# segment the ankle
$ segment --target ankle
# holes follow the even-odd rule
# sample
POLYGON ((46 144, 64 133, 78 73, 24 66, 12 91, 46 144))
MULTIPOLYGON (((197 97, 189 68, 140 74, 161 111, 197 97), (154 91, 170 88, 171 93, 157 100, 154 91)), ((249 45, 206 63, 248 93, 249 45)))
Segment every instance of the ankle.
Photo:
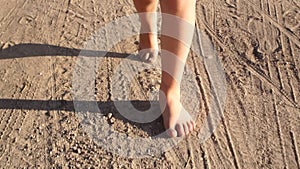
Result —
POLYGON ((149 33, 143 33, 145 34, 141 34, 140 37, 140 44, 139 44, 141 48, 146 48, 144 47, 149 48, 149 47, 152 48, 157 47, 157 36, 155 34, 149 33))
POLYGON ((160 88, 161 91, 163 91, 167 99, 168 98, 180 98, 180 87, 176 84, 171 84, 161 83, 160 88))

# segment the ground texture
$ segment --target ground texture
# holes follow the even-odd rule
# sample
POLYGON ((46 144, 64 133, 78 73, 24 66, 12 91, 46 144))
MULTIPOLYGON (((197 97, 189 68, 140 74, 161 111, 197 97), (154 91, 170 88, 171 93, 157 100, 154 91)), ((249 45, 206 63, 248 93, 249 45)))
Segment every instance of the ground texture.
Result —
MULTIPOLYGON (((135 9, 131 0, 110 1, 106 0, 99 1, 93 0, 82 1, 78 0, 42 0, 38 1, 20 0, 0 1, 1 7, 0 18, 0 168, 106 168, 247 168, 300 168, 300 74, 300 2, 296 0, 197 0, 197 25, 200 30, 207 33, 215 47, 217 55, 222 63, 226 78, 226 101, 219 125, 210 138, 203 142, 198 137, 202 117, 209 111, 210 83, 207 71, 200 57, 191 53, 188 60, 198 85, 196 89, 200 94, 200 113, 205 114, 198 119, 198 129, 170 150, 160 155, 146 158, 127 158, 111 152, 98 144, 86 133, 74 109, 72 101, 72 76, 80 50, 84 47, 84 42, 98 29, 117 18, 134 13, 135 9)), ((137 35, 123 40, 111 49, 96 73, 95 94, 98 102, 104 107, 102 112, 108 123, 118 131, 133 137, 148 137, 162 130, 161 118, 148 125, 143 125, 131 122, 121 117, 116 110, 111 108, 112 102, 116 99, 112 93, 114 84, 112 77, 120 62, 124 60, 123 56, 137 51, 137 35)), ((147 70, 136 74, 135 81, 123 91, 129 91, 130 100, 135 100, 137 106, 143 107, 150 92, 159 86, 159 70, 147 70)), ((119 78, 121 82, 127 78, 119 78)))

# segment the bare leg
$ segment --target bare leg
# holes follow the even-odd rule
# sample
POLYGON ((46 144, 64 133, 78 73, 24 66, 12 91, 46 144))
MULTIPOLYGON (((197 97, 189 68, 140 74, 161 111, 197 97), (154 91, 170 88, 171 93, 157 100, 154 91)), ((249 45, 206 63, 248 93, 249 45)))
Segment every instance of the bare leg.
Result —
POLYGON ((162 79, 161 90, 165 95, 160 94, 160 105, 165 104, 165 108, 163 113, 164 125, 165 128, 168 129, 168 133, 170 137, 182 136, 186 135, 194 129, 195 123, 187 111, 183 111, 182 106, 180 102, 180 85, 181 77, 183 73, 183 67, 185 63, 187 56, 189 52, 190 44, 189 39, 192 39, 194 27, 195 19, 195 0, 162 0, 160 1, 162 12, 163 13, 171 14, 167 16, 163 14, 162 27, 161 45, 162 51, 162 79), (179 22, 174 26, 174 20, 175 16, 185 21, 185 23, 179 22), (173 36, 171 35, 166 36, 169 32, 173 32, 173 36), (170 54, 174 56, 170 58, 170 54), (182 40, 175 39, 177 38, 182 40))
POLYGON ((158 3, 158 0, 134 0, 134 3, 140 18, 141 24, 141 32, 145 32, 140 34, 140 40, 139 47, 141 58, 142 56, 144 60, 149 62, 153 62, 156 58, 152 58, 152 57, 156 57, 158 56, 153 56, 158 54, 158 50, 157 35, 156 33, 149 33, 152 32, 157 31, 156 28, 157 23, 156 22, 156 15, 153 13, 156 12, 156 11, 158 3))

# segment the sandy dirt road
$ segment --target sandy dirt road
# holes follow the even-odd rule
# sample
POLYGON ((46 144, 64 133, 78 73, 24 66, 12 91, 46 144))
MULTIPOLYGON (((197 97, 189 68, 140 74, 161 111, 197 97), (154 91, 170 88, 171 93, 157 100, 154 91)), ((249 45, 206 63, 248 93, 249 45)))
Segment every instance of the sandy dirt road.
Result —
MULTIPOLYGON (((106 24, 122 16, 133 14, 135 10, 131 0, 109 1, 54 0, 44 1, 15 0, 7 1, 1 0, 0 19, 0 168, 151 168, 247 168, 300 168, 300 57, 300 2, 296 0, 203 0, 197 1, 197 16, 198 28, 209 36, 214 45, 225 72, 227 93, 222 118, 216 130, 205 142, 201 142, 198 137, 199 129, 168 151, 160 155, 144 158, 127 158, 111 152, 98 144, 86 133, 74 109, 72 94, 72 77, 78 56, 88 38, 97 30, 106 24)), ((131 122, 122 117, 111 105, 114 100, 112 78, 115 70, 128 54, 136 52, 138 36, 125 39, 114 46, 96 71, 95 96, 103 109, 104 119, 116 130, 132 137, 148 137, 162 131, 161 118, 146 125, 131 122)), ((130 91, 130 99, 135 101, 136 106, 145 107, 148 94, 159 86, 159 72, 154 69, 137 73, 136 80, 126 90, 130 91)), ((200 94, 200 113, 205 115, 211 107, 209 103, 210 83, 207 71, 201 59, 191 52, 188 60, 198 85, 196 89, 200 94)), ((198 128, 202 125, 200 117, 198 128)), ((126 81, 124 77, 119 81, 126 81)))

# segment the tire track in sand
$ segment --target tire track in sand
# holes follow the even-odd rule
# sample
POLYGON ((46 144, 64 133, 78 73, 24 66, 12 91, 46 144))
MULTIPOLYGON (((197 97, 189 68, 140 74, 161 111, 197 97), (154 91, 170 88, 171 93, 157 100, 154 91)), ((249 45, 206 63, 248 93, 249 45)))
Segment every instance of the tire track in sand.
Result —
MULTIPOLYGON (((195 154, 203 158, 203 164, 204 168, 213 168, 221 166, 234 166, 233 162, 230 159, 226 160, 222 160, 229 155, 230 151, 226 148, 222 147, 220 144, 219 139, 225 139, 226 141, 226 136, 222 135, 222 137, 218 138, 217 134, 213 134, 212 139, 206 140, 208 141, 210 146, 206 146, 202 147, 200 155, 199 153, 195 154)), ((198 62, 198 59, 194 58, 193 60, 195 69, 195 73, 197 76, 196 81, 197 79, 199 89, 201 94, 202 101, 203 99, 202 107, 204 107, 204 110, 202 109, 203 112, 207 112, 203 117, 199 116, 203 119, 202 120, 206 118, 207 116, 211 116, 208 113, 210 109, 209 104, 210 101, 208 101, 211 96, 210 95, 211 87, 211 83, 209 80, 209 76, 207 71, 205 67, 202 63, 198 62)), ((204 17, 201 18, 205 19, 205 23, 206 22, 213 26, 216 24, 214 5, 210 4, 212 3, 206 4, 199 4, 201 3, 197 4, 198 9, 204 13, 204 17)), ((200 122, 199 126, 206 122, 211 123, 208 121, 204 120, 204 122, 200 122)), ((221 123, 224 125, 222 121, 221 123)), ((197 18, 199 18, 198 15, 197 18)), ((197 25, 200 26, 202 25, 197 25)))
MULTIPOLYGON (((234 167, 236 168, 240 168, 240 165, 235 146, 233 143, 231 131, 230 133, 229 128, 228 121, 224 120, 224 114, 222 114, 221 124, 223 125, 222 128, 223 130, 224 128, 224 134, 221 134, 221 132, 219 137, 217 133, 215 134, 213 134, 213 143, 215 150, 216 148, 217 155, 220 159, 220 162, 222 158, 223 159, 228 155, 223 155, 224 152, 226 154, 226 150, 229 151, 229 152, 232 157, 232 162, 234 167), (224 150, 222 150, 222 147, 220 143, 218 142, 222 140, 222 141, 226 140, 227 144, 228 147, 224 150)), ((197 17, 200 18, 205 18, 206 20, 206 22, 197 22, 199 23, 203 23, 212 29, 213 32, 216 32, 217 24, 216 25, 217 19, 217 13, 216 8, 215 10, 217 4, 215 3, 213 3, 213 7, 206 9, 206 5, 204 5, 202 6, 203 12, 204 17, 197 17)), ((228 166, 228 164, 226 165, 222 164, 222 166, 228 166)))
MULTIPOLYGON (((244 57, 242 57, 238 58, 237 55, 234 54, 235 52, 227 46, 226 45, 224 41, 219 38, 215 32, 215 31, 212 30, 211 26, 204 22, 205 23, 203 23, 206 28, 206 29, 210 34, 218 43, 223 49, 226 49, 233 53, 234 55, 237 60, 242 59, 246 65, 246 67, 251 69, 256 72, 256 75, 261 76, 261 78, 265 79, 269 84, 275 87, 280 94, 284 96, 287 100, 287 101, 292 102, 290 103, 294 105, 292 106, 298 107, 297 103, 291 98, 290 97, 285 90, 283 90, 273 81, 271 81, 269 77, 265 75, 265 73, 257 67, 254 63, 244 57)), ((267 18, 267 14, 263 14, 265 15, 261 15, 265 18, 267 18)), ((263 36, 266 36, 264 33, 263 36)), ((268 21, 268 19, 265 20, 268 21)), ((264 30, 267 28, 263 29, 264 30)), ((261 11, 260 13, 262 13, 261 11)), ((296 63, 295 65, 297 65, 296 63)))
POLYGON ((204 23, 203 25, 205 26, 206 30, 213 39, 214 40, 219 44, 221 48, 225 49, 232 54, 232 55, 235 59, 239 61, 239 63, 245 65, 245 67, 255 74, 257 76, 261 78, 265 82, 276 89, 276 92, 283 96, 286 101, 290 103, 295 107, 298 107, 298 104, 291 99, 286 93, 286 92, 282 90, 267 76, 250 61, 247 58, 241 57, 238 58, 238 54, 225 45, 225 43, 219 38, 217 37, 215 32, 211 30, 211 29, 208 25, 204 23))
MULTIPOLYGON (((43 115, 42 111, 34 110, 22 110, 22 105, 17 100, 16 107, 12 112, 12 118, 9 123, 11 130, 11 132, 6 136, 10 139, 6 139, 7 143, 11 141, 14 143, 14 146, 8 146, 7 149, 10 152, 7 152, 7 162, 14 166, 20 165, 20 166, 24 165, 24 161, 28 165, 34 166, 32 165, 39 163, 45 164, 45 159, 43 154, 46 154, 44 145, 47 145, 42 141, 46 140, 47 136, 43 129, 43 125, 46 123, 43 120, 43 115), (32 160, 25 160, 23 159, 35 157, 37 161, 33 162, 32 160), (43 157, 39 156, 42 155, 43 157)), ((33 63, 29 62, 17 62, 13 65, 17 64, 18 70, 22 70, 22 73, 20 74, 15 73, 17 77, 13 77, 19 79, 16 92, 11 98, 17 99, 18 98, 31 99, 38 98, 42 95, 43 91, 48 89, 43 88, 43 81, 39 80, 44 76, 33 76, 38 73, 36 73, 26 69, 33 63), (33 83, 39 81, 41 83, 33 83)), ((46 70, 47 72, 47 66, 45 66, 46 70)), ((42 71, 39 68, 38 71, 42 71)))
MULTIPOLYGON (((297 62, 295 58, 297 58, 297 54, 294 49, 297 47, 292 42, 282 34, 281 33, 280 37, 284 59, 284 63, 287 63, 292 62, 292 65, 288 64, 284 64, 278 68, 282 70, 285 74, 284 75, 284 82, 288 83, 285 86, 289 87, 291 90, 291 94, 295 102, 298 102, 298 97, 300 96, 299 91, 294 89, 298 89, 300 87, 299 78, 299 72, 297 66, 297 62)), ((283 145, 285 149, 285 153, 284 151, 283 154, 287 154, 287 161, 291 168, 297 167, 297 165, 299 169, 299 160, 297 150, 297 146, 294 145, 294 140, 295 138, 292 131, 296 126, 292 125, 294 123, 290 123, 289 120, 294 118, 289 114, 292 112, 288 112, 287 117, 288 118, 282 118, 285 116, 280 115, 279 111, 276 111, 276 112, 278 116, 278 123, 284 123, 281 125, 283 129, 280 128, 280 132, 282 130, 285 137, 283 137, 283 145), (290 153, 287 152, 294 152, 294 156, 290 153), (291 160, 295 158, 295 161, 291 160)), ((289 11, 289 8, 284 9, 283 4, 285 2, 281 2, 278 4, 276 4, 277 19, 280 24, 284 24, 284 20, 282 16, 288 11, 289 11)), ((275 102, 273 106, 276 106, 275 102)))
MULTIPOLYGON (((249 61, 245 59, 244 60, 244 64, 241 65, 246 65, 246 68, 248 64, 252 65, 253 69, 254 70, 258 72, 260 72, 258 73, 264 77, 265 78, 269 80, 267 81, 271 82, 269 83, 275 86, 275 83, 272 81, 275 79, 272 79, 266 75, 264 75, 266 74, 255 67, 257 66, 253 64, 249 61)), ((296 104, 297 103, 296 100, 292 99, 294 98, 290 98, 288 97, 290 97, 284 90, 283 92, 285 96, 286 97, 288 98, 290 99, 287 99, 291 102, 296 104)), ((228 49, 228 47, 224 44, 220 46, 224 46, 224 49, 228 49)), ((274 11, 274 9, 270 9, 270 7, 267 8, 269 8, 268 11, 274 11)), ((212 36, 217 39, 216 37, 218 36, 214 35, 212 36)), ((232 53, 233 55, 234 53, 234 52, 230 50, 232 53)), ((238 64, 242 64, 239 61, 238 62, 238 64)), ((209 31, 211 32, 216 32, 214 31, 209 31)), ((238 60, 237 57, 235 60, 238 60)), ((280 90, 277 91, 279 91, 281 90, 278 88, 276 88, 280 90)), ((206 26, 209 27, 211 26, 206 26)), ((212 34, 214 33, 210 33, 212 34)), ((220 39, 219 41, 221 41, 220 39)), ((223 41, 222 43, 224 43, 223 41)), ((278 86, 277 84, 276 86, 278 86)))
POLYGON ((10 25, 15 21, 14 18, 16 18, 17 14, 19 13, 20 9, 24 8, 24 7, 28 2, 28 0, 26 0, 21 3, 16 3, 14 7, 0 20, 0 26, 5 25, 2 30, 0 29, 1 30, 0 37, 1 37, 5 30, 7 30, 10 25))
MULTIPOLYGON (((297 81, 295 82, 293 77, 291 76, 296 73, 295 71, 298 71, 297 66, 296 68, 297 64, 295 61, 294 57, 296 57, 296 54, 293 54, 291 48, 293 48, 291 43, 289 39, 284 35, 281 32, 280 36, 280 40, 282 47, 283 63, 286 63, 282 65, 283 66, 278 65, 279 69, 279 73, 280 72, 286 73, 283 76, 284 79, 282 80, 283 84, 282 83, 283 90, 287 90, 290 94, 294 102, 297 103, 297 96, 299 95, 299 91, 295 90, 295 83, 297 83, 297 81), (296 70, 294 71, 293 70, 294 66, 293 65, 295 65, 296 70), (290 62, 293 62, 292 65, 291 64, 290 66, 290 62), (280 71, 280 68, 282 68, 282 71, 280 71), (295 73, 291 74, 291 71, 295 73), (287 89, 285 88, 288 88, 288 90, 287 89)), ((279 24, 283 25, 284 23, 282 15, 284 14, 281 4, 275 4, 276 12, 277 19, 279 24)), ((298 79, 298 81, 298 87, 300 84, 298 79)), ((298 78, 299 80, 299 75, 298 78)))
MULTIPOLYGON (((291 123, 286 123, 286 121, 291 121, 288 119, 293 118, 288 111, 288 116, 281 116, 281 113, 279 112, 275 95, 273 93, 273 103, 275 110, 275 114, 277 125, 278 133, 280 137, 280 144, 282 151, 282 155, 287 168, 291 167, 292 168, 299 166, 299 161, 297 151, 297 146, 294 146, 294 139, 292 134, 288 134, 293 132, 291 130, 292 128, 291 123), (294 152, 294 157, 292 157, 292 154, 287 152, 294 152), (295 159, 296 161, 291 160, 295 159)), ((284 64, 281 66, 278 65, 278 73, 283 71, 283 80, 284 84, 282 85, 284 90, 288 87, 290 90, 291 95, 293 99, 296 103, 298 102, 297 97, 299 95, 299 91, 294 89, 295 84, 298 89, 300 86, 299 80, 295 81, 296 76, 292 76, 291 72, 295 72, 299 73, 297 67, 292 67, 288 64, 284 64), (292 68, 297 68, 295 69, 292 68)), ((290 59, 296 65, 295 59, 296 55, 292 52, 293 50, 292 42, 285 35, 281 33, 280 36, 280 40, 282 47, 283 62, 288 63, 290 59)), ((277 20, 279 24, 284 25, 283 15, 285 14, 282 3, 285 2, 280 2, 275 4, 277 20)), ((270 71, 270 75, 274 72, 270 71)), ((272 74, 271 77, 272 79, 272 74)), ((298 78, 299 79, 299 75, 298 78)))
MULTIPOLYGON (((5 117, 1 119, 0 124, 1 133, 0 138, 3 142, 0 143, 6 142, 6 143, 10 141, 11 137, 12 132, 13 134, 14 128, 14 127, 19 116, 18 115, 20 110, 6 110, 4 111, 5 117)), ((23 94, 19 94, 23 92, 24 92, 24 87, 26 84, 24 81, 23 85, 17 85, 11 97, 14 98, 18 98, 23 94)), ((2 159, 4 155, 5 154, 9 153, 11 150, 10 144, 5 144, 5 147, 0 156, 0 159, 2 159)), ((24 72, 23 72, 19 75, 21 79, 25 76, 24 72)), ((12 65, 20 64, 18 62, 18 61, 14 61, 12 65)), ((22 80, 20 80, 18 81, 22 83, 22 80)), ((16 73, 15 71, 14 73, 16 73)), ((18 106, 17 104, 16 106, 18 106)), ((8 159, 9 161, 9 158, 8 159)))
MULTIPOLYGON (((208 93, 207 92, 209 87, 207 86, 210 84, 205 83, 205 79, 208 79, 208 75, 204 68, 203 62, 198 58, 201 56, 196 56, 192 53, 192 61, 194 69, 194 73, 196 74, 196 79, 195 79, 199 88, 201 100, 202 100, 200 107, 200 113, 203 112, 208 112, 203 115, 199 114, 201 115, 197 118, 201 118, 205 119, 208 115, 209 109, 208 93), (204 78, 203 75, 207 75, 204 78), (201 74, 202 76, 199 75, 201 74)), ((196 160, 194 162, 196 166, 203 166, 204 169, 206 169, 210 168, 210 163, 208 157, 209 154, 206 147, 199 142, 197 137, 197 139, 192 139, 196 141, 190 147, 195 146, 194 152, 193 150, 191 154, 192 156, 192 160, 201 157, 202 162, 197 163, 196 160), (196 151, 198 146, 200 147, 200 151, 196 151)), ((200 123, 199 125, 201 126, 202 121, 199 121, 199 119, 197 119, 196 123, 200 123)))
POLYGON ((295 160, 297 164, 297 168, 300 168, 299 151, 297 147, 297 143, 294 132, 291 131, 290 134, 292 139, 292 143, 295 156, 295 160))
POLYGON ((254 9, 263 16, 264 16, 267 21, 268 21, 281 31, 283 33, 299 47, 300 47, 300 41, 299 37, 298 37, 293 33, 292 33, 285 28, 285 27, 281 25, 277 22, 271 17, 263 11, 258 8, 255 4, 249 1, 245 0, 240 0, 243 1, 254 9))
MULTIPOLYGON (((281 151, 281 155, 283 160, 283 164, 284 168, 288 168, 287 160, 283 140, 283 135, 281 127, 281 122, 279 116, 279 114, 276 103, 277 101, 276 96, 275 96, 272 88, 271 87, 272 102, 274 110, 274 116, 276 120, 276 122, 277 134, 279 138, 279 143, 281 151)), ((272 72, 273 74, 273 72, 271 68, 270 57, 271 56, 267 57, 267 66, 269 74, 270 79, 272 82, 274 78, 272 72)), ((274 15, 277 17, 277 21, 280 25, 283 25, 281 21, 282 21, 281 18, 279 19, 278 17, 282 17, 282 12, 279 12, 277 8, 276 9, 277 3, 275 3, 274 15)), ((277 73, 279 76, 280 85, 284 87, 283 82, 285 80, 281 80, 282 78, 280 69, 277 67, 276 67, 277 73)), ((271 11, 270 13, 271 6, 270 8, 270 4, 267 0, 267 8, 266 6, 265 8, 269 9, 268 11, 268 15, 272 15, 271 11)), ((266 18, 264 14, 263 16, 263 20, 266 21, 266 18)), ((280 33, 281 34, 280 38, 282 43, 282 33, 280 33)), ((285 55, 284 52, 284 46, 282 47, 283 51, 283 55, 285 55)), ((264 32, 264 35, 267 35, 267 32, 264 32)), ((284 89, 283 87, 282 90, 286 91, 285 87, 284 89)), ((292 100, 296 103, 297 103, 295 99, 292 100)), ((293 98, 293 92, 291 96, 293 98)), ((265 7, 262 5, 262 9, 263 8, 265 7)), ((274 37, 271 38, 275 39, 274 37)))

